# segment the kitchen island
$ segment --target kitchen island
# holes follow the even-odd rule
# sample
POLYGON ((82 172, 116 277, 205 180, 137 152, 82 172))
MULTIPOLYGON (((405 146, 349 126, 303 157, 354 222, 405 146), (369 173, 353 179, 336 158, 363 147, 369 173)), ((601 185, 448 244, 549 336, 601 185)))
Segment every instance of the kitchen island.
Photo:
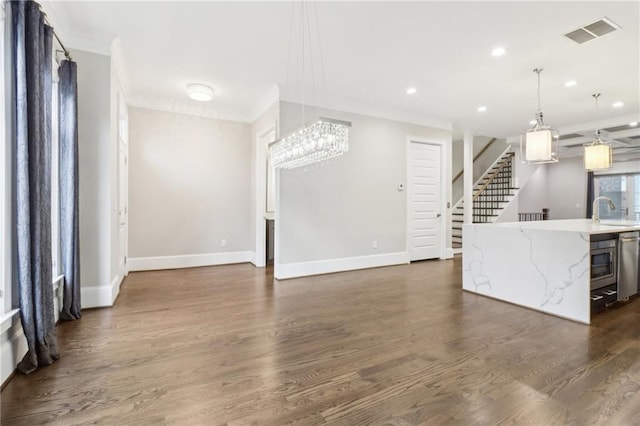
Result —
POLYGON ((464 224, 463 229, 463 290, 473 292, 586 324, 591 322, 590 277, 590 240, 592 235, 623 232, 640 230, 640 224, 633 222, 602 222, 597 225, 586 219, 573 219, 527 222, 516 222, 481 224, 464 224))

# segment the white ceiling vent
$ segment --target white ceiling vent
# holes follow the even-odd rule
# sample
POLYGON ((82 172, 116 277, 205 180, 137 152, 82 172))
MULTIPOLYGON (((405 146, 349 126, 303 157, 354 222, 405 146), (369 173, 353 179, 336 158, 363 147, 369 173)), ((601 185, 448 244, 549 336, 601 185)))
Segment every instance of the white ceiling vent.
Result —
POLYGON ((565 34, 566 37, 580 44, 584 43, 584 42, 598 38, 621 28, 621 27, 606 17, 601 18, 601 19, 565 34))

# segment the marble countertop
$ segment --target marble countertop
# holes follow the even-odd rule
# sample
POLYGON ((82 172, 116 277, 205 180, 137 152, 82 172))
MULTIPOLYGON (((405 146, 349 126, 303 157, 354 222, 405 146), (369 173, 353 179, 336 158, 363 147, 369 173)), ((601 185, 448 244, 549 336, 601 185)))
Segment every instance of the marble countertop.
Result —
POLYGON ((506 228, 534 229, 539 230, 545 230, 565 232, 578 232, 590 234, 615 233, 633 231, 640 231, 640 222, 627 221, 621 220, 602 220, 601 223, 594 224, 591 219, 568 219, 566 220, 553 220, 541 221, 519 222, 508 222, 480 224, 472 224, 479 226, 506 228))

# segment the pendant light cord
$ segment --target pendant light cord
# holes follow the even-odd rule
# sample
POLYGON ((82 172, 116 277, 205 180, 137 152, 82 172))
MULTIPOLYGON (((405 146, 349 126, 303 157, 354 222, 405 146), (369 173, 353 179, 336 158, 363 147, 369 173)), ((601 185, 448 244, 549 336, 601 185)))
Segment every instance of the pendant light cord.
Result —
MULTIPOLYGON (((597 93, 592 95, 595 100, 596 108, 596 123, 598 122, 599 118, 599 98, 601 95, 601 93, 597 93)), ((600 130, 598 127, 595 131, 595 135, 596 141, 595 139, 594 143, 600 143, 600 130)))
POLYGON ((541 82, 540 75, 543 70, 542 68, 537 68, 533 70, 533 71, 537 73, 537 92, 538 108, 537 112, 541 114, 541 82))

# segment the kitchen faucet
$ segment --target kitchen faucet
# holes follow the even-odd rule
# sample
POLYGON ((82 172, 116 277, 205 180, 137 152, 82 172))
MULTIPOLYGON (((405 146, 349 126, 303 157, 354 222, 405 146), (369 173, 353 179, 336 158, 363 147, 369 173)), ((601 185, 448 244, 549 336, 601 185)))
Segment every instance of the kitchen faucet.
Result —
POLYGON ((615 206, 613 202, 609 198, 604 196, 601 196, 594 199, 592 209, 592 221, 594 224, 600 222, 598 206, 598 202, 602 199, 607 200, 609 207, 611 210, 615 210, 615 206))

